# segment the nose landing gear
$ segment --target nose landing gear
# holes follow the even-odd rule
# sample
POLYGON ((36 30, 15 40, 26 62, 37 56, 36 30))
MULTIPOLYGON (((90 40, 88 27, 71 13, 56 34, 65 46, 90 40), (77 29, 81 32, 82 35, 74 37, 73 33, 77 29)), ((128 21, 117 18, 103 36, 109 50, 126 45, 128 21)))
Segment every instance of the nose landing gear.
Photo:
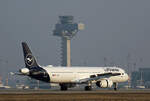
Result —
POLYGON ((117 86, 118 88, 118 83, 114 83, 114 90, 117 91, 118 90, 117 86))

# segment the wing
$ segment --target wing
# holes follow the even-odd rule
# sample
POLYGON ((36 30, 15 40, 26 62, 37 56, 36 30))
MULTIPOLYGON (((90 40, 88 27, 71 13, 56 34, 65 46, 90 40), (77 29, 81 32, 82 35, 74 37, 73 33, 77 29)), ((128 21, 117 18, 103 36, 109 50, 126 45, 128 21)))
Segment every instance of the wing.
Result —
POLYGON ((104 74, 91 75, 90 74, 90 78, 77 79, 73 81, 75 82, 78 83, 86 83, 99 80, 102 78, 109 78, 111 76, 117 76, 122 74, 120 73, 102 73, 104 74))

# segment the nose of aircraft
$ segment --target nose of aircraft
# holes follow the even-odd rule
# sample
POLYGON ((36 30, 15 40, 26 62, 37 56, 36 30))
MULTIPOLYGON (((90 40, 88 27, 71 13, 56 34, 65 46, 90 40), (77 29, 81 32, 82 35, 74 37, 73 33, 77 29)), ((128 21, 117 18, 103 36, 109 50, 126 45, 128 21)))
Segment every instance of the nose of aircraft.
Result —
POLYGON ((126 72, 126 81, 130 80, 130 78, 126 72))

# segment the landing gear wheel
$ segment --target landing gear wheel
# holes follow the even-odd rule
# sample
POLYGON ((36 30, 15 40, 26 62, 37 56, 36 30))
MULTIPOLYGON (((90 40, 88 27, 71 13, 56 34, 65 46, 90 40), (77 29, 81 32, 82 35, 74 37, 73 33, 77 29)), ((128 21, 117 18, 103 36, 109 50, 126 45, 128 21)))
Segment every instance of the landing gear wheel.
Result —
POLYGON ((115 91, 117 91, 117 88, 114 88, 115 91))
POLYGON ((60 85, 60 90, 63 91, 67 91, 68 89, 67 85, 63 84, 60 85))
POLYGON ((91 91, 92 89, 92 87, 90 86, 85 86, 85 91, 91 91))
POLYGON ((65 86, 61 86, 61 91, 66 91, 68 88, 65 86))

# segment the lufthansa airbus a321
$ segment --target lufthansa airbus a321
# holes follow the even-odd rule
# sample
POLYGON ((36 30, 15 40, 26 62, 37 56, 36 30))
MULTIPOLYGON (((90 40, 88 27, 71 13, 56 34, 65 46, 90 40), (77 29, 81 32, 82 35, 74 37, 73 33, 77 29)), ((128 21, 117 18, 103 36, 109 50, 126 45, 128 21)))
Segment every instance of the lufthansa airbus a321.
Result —
POLYGON ((37 62, 31 51, 28 46, 25 42, 22 42, 23 53, 24 53, 25 68, 20 69, 18 74, 17 72, 16 74, 28 76, 35 79, 43 81, 49 83, 57 83, 60 85, 60 89, 62 90, 66 90, 71 87, 75 87, 77 83, 78 84, 86 84, 85 89, 86 90, 92 90, 92 84, 95 83, 98 87, 103 88, 109 88, 114 87, 114 90, 117 90, 117 84, 121 82, 126 82, 128 79, 128 74, 122 69, 118 67, 68 67, 70 68, 62 67, 44 66, 40 66, 37 62))

